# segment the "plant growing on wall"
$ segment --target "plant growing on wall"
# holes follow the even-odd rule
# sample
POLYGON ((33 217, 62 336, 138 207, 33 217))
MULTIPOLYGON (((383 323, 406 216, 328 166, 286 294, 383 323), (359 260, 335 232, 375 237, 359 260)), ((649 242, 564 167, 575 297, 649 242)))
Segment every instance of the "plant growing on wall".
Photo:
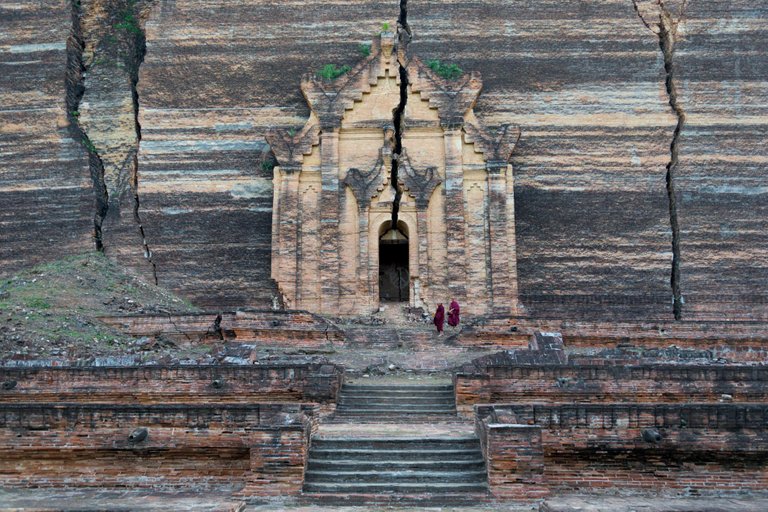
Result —
POLYGON ((345 65, 338 67, 334 64, 326 64, 317 72, 317 76, 327 81, 335 79, 344 74, 348 73, 351 69, 351 66, 345 65))
POLYGON ((462 76, 463 71, 457 64, 446 64, 436 59, 426 61, 427 66, 440 77, 451 80, 455 80, 462 76))

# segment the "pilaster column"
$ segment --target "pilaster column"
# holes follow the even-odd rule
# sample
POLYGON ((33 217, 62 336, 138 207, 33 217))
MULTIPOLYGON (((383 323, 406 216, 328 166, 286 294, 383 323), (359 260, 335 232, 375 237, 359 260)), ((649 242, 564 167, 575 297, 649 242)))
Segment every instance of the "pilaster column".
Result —
POLYGON ((321 289, 321 312, 328 314, 338 314, 340 289, 339 284, 339 277, 340 267, 339 263, 340 237, 339 223, 340 215, 339 160, 339 133, 338 128, 324 127, 321 136, 321 184, 320 209, 320 267, 321 289))
POLYGON ((451 297, 445 297, 444 301, 454 297, 461 303, 466 301, 467 291, 465 286, 468 264, 466 246, 466 227, 463 173, 462 144, 462 134, 460 126, 444 126, 445 160, 445 205, 447 266, 445 276, 445 287, 451 297), (452 280, 451 275, 455 276, 452 280))
POLYGON ((506 175, 507 166, 506 162, 494 161, 487 161, 486 166, 488 189, 488 208, 487 215, 489 230, 490 265, 487 269, 490 283, 491 301, 491 306, 493 314, 508 314, 514 306, 510 291, 509 259, 509 245, 507 223, 507 198, 506 175))
POLYGON ((299 242, 300 220, 299 222, 300 206, 299 184, 300 168, 291 166, 280 167, 279 214, 277 221, 278 240, 272 243, 277 243, 277 261, 279 276, 278 281, 281 285, 283 295, 288 303, 288 307, 296 307, 298 287, 298 255, 296 249, 299 242))

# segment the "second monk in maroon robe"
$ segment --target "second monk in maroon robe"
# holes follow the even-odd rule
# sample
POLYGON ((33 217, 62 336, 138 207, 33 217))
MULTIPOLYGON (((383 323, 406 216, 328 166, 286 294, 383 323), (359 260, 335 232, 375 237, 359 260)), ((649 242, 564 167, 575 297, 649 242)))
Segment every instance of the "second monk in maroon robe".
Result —
POLYGON ((450 304, 449 308, 448 319, 448 324, 453 327, 457 327, 460 322, 460 307, 457 301, 453 299, 450 304))
POLYGON ((445 311, 444 307, 442 303, 439 303, 433 321, 436 327, 439 334, 442 334, 444 325, 445 317, 445 311))

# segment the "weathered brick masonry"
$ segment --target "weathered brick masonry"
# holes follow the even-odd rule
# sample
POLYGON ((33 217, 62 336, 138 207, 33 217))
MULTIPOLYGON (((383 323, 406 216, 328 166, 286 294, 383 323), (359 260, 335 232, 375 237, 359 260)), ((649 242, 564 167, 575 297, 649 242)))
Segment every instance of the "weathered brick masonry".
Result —
POLYGON ((214 485, 247 486, 251 491, 265 494, 296 493, 301 487, 309 439, 316 421, 315 406, 295 404, 158 405, 64 404, 3 404, 0 408, 0 444, 9 448, 0 453, 0 473, 5 486, 57 486, 61 485, 127 487, 193 485, 198 488, 214 485))
POLYGON ((111 367, 80 367, 0 368, 0 403, 77 401, 81 403, 146 404, 170 403, 199 404, 242 402, 314 402, 333 407, 342 379, 341 369, 333 364, 245 365, 233 365, 111 367))
POLYGON ((768 483, 768 405, 702 404, 668 405, 606 404, 602 405, 502 405, 477 407, 476 429, 486 456, 491 491, 496 497, 533 499, 549 493, 579 492, 584 493, 640 493, 652 491, 661 495, 720 495, 764 491, 768 483))
POLYGON ((737 402, 765 402, 768 398, 768 368, 763 366, 751 367, 739 367, 716 365, 650 365, 628 366, 578 365, 545 365, 541 366, 488 366, 480 374, 457 373, 454 378, 457 410, 465 416, 472 415, 474 404, 501 403, 598 403, 620 402, 663 403, 732 401, 737 402))
POLYGON ((297 347, 314 347, 331 343, 341 343, 344 338, 343 332, 321 317, 304 311, 283 311, 259 310, 217 313, 206 313, 179 315, 132 315, 99 318, 102 322, 136 336, 161 336, 179 343, 194 344, 203 341, 220 340, 224 341, 257 342, 279 345, 288 342, 297 347))

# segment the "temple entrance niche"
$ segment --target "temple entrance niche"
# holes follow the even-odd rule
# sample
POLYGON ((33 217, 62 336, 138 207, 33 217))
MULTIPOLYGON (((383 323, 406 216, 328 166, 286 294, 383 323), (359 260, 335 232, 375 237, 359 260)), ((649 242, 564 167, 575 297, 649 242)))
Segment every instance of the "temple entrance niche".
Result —
POLYGON ((312 112, 303 127, 271 129, 266 137, 279 164, 273 169, 272 274, 288 308, 334 315, 363 315, 377 311, 382 301, 397 301, 432 311, 437 303, 458 299, 466 313, 511 315, 518 312, 512 168, 508 162, 520 132, 508 124, 491 130, 478 121, 472 109, 483 85, 477 72, 452 79, 442 78, 396 42, 394 34, 384 32, 373 41, 370 55, 337 79, 325 79, 313 74, 304 75, 300 86, 312 112), (403 121, 395 131, 395 111, 401 112, 403 121), (401 82, 401 70, 407 77, 407 84, 401 82))
POLYGON ((400 222, 397 229, 392 229, 390 221, 383 226, 382 233, 379 239, 379 297, 382 302, 408 302, 410 293, 409 264, 409 250, 406 226, 400 222))

